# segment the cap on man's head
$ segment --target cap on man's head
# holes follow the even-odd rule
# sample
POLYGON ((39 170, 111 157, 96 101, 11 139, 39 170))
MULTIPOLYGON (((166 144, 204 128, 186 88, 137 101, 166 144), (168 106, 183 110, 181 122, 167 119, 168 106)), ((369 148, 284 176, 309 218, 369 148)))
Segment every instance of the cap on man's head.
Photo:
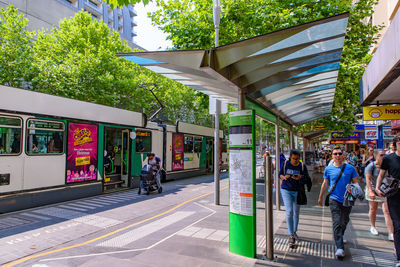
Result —
POLYGON ((153 153, 149 153, 148 152, 147 157, 154 156, 156 155, 153 153))

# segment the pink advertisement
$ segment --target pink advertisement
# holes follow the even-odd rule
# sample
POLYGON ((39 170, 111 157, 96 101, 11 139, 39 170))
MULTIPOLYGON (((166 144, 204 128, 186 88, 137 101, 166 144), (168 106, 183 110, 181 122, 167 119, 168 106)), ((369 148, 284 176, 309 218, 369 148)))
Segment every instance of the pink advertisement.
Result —
POLYGON ((182 134, 173 134, 172 147, 172 170, 180 170, 184 169, 184 135, 182 134))
POLYGON ((98 158, 97 153, 98 127, 97 125, 73 123, 69 123, 68 130, 68 144, 67 167, 67 183, 96 180, 97 176, 97 164, 98 158))

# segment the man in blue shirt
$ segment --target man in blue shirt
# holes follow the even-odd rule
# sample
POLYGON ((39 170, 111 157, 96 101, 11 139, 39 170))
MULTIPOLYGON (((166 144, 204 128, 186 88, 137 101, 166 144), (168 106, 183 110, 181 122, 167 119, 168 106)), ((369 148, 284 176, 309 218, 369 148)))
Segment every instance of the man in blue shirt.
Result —
POLYGON ((358 174, 355 168, 349 164, 343 165, 345 159, 342 148, 336 146, 333 150, 333 164, 326 167, 324 174, 324 180, 322 184, 318 202, 318 204, 322 206, 323 201, 322 200, 324 193, 329 184, 329 191, 331 190, 341 171, 342 167, 344 167, 342 175, 330 195, 329 204, 332 216, 333 230, 333 236, 336 244, 337 250, 335 254, 339 260, 345 256, 343 238, 346 227, 349 221, 349 217, 352 207, 345 207, 343 206, 345 191, 346 193, 346 186, 352 182, 357 183, 358 174))

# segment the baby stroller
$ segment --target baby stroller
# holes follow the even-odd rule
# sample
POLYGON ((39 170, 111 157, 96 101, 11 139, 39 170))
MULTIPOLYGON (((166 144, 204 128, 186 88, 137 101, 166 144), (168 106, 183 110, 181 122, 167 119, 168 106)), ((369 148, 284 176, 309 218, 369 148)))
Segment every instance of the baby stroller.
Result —
POLYGON ((138 193, 140 195, 143 188, 145 190, 147 195, 154 191, 158 191, 158 193, 162 193, 162 187, 160 181, 160 179, 161 171, 157 169, 154 169, 152 165, 146 165, 142 168, 140 176, 140 185, 138 193))

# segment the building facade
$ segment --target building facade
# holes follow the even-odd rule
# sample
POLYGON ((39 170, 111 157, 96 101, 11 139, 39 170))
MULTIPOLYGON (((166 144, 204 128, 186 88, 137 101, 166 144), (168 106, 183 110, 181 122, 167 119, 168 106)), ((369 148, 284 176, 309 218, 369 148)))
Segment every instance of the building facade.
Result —
POLYGON ((113 29, 119 33, 122 39, 127 41, 132 48, 142 48, 137 45, 134 38, 136 35, 135 28, 137 25, 135 18, 137 14, 132 5, 125 6, 121 8, 112 9, 109 5, 103 2, 103 0, 0 0, 0 8, 5 8, 12 3, 29 21, 27 28, 28 30, 51 29, 53 25, 57 25, 61 19, 70 17, 80 10, 84 10, 90 14, 94 18, 107 24, 110 29, 113 29))
POLYGON ((369 132, 373 133, 376 132, 377 136, 377 148, 387 148, 390 143, 393 136, 400 133, 399 116, 397 112, 400 108, 400 48, 399 50, 400 36, 399 28, 400 26, 400 14, 399 10, 400 4, 400 0, 382 0, 374 7, 374 13, 370 21, 371 25, 383 25, 378 42, 371 50, 373 57, 367 67, 360 82, 359 93, 360 99, 360 103, 364 108, 364 120, 366 120, 366 115, 373 111, 373 119, 368 118, 369 122, 376 126, 369 132), (388 109, 388 114, 385 113, 388 109), (386 111, 380 111, 381 109, 386 111))

